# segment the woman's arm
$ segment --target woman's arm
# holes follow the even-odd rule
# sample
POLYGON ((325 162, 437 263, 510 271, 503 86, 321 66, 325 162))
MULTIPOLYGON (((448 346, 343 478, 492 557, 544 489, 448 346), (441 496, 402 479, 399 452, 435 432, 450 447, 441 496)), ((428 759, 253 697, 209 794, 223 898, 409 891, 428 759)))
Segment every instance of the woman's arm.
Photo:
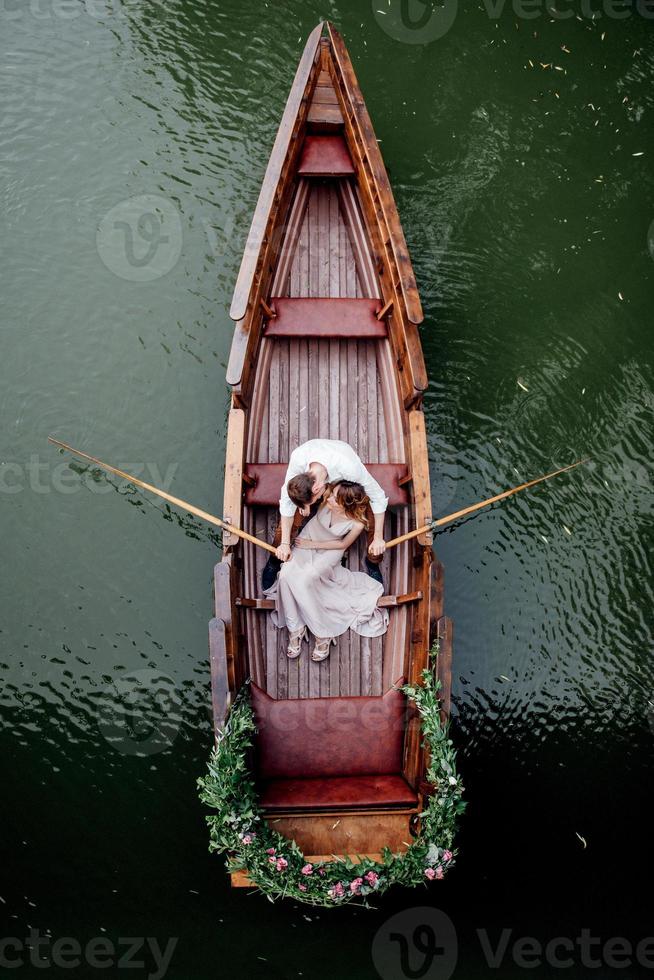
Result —
POLYGON ((315 550, 337 550, 346 551, 361 533, 364 527, 362 523, 355 521, 352 530, 343 538, 339 540, 332 539, 324 541, 315 541, 303 538, 295 538, 294 546, 302 549, 315 550))

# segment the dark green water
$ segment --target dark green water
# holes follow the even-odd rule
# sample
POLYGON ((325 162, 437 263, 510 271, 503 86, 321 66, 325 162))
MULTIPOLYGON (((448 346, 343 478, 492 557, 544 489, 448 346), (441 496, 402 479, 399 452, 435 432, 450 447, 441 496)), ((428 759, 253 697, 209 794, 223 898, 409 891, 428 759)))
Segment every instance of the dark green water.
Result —
MULTIPOLYGON (((643 965, 590 967, 578 951, 569 967, 522 968, 508 951, 500 969, 489 966, 476 930, 487 929, 494 947, 504 927, 520 937, 576 939, 584 927, 604 940, 653 936, 651 810, 648 801, 654 739, 652 644, 652 477, 654 225, 654 21, 630 6, 621 20, 597 0, 570 19, 477 4, 446 4, 436 20, 401 24, 396 1, 282 3, 6 0, 0 3, 2 262, 0 501, 2 520, 0 694, 2 737, 1 938, 25 943, 31 928, 55 939, 177 938, 167 977, 393 977, 397 947, 390 943, 380 975, 371 958, 373 937, 393 913, 432 904, 451 917, 459 942, 455 977, 651 975, 643 965), (207 856, 204 817, 194 789, 211 745, 206 629, 218 540, 205 527, 68 464, 45 442, 49 432, 217 512, 221 506, 227 395, 224 377, 231 336, 228 308, 252 208, 304 38, 321 16, 335 20, 347 40, 391 176, 427 314, 421 333, 432 384, 426 399, 435 514, 446 513, 579 457, 593 455, 593 463, 439 536, 437 549, 446 566, 446 609, 455 621, 455 736, 469 801, 457 871, 430 890, 391 894, 374 910, 313 911, 230 890, 219 859, 207 856), (155 195, 164 217, 165 240, 144 217, 155 195), (115 220, 126 222, 117 239, 106 232, 115 220)), ((7 976, 97 976, 95 966, 40 969, 12 946, 7 976)), ((152 955, 128 976, 154 973, 152 955)), ((403 927, 408 937, 423 914, 414 910, 403 927)), ((122 975, 115 957, 105 975, 122 975)))

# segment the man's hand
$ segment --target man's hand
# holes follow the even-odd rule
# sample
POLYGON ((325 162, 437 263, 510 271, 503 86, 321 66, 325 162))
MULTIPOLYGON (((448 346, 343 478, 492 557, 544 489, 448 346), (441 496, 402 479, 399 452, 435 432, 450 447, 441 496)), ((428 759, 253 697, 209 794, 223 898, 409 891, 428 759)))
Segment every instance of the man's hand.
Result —
POLYGON ((370 545, 368 550, 370 554, 376 556, 383 555, 386 549, 386 544, 383 538, 375 536, 372 541, 370 545))
POLYGON ((276 556, 279 561, 285 562, 289 560, 291 556, 291 549, 289 544, 281 543, 276 550, 276 556))
POLYGON ((303 507, 298 508, 300 513, 303 517, 305 517, 309 516, 311 508, 311 504, 308 504, 303 507))

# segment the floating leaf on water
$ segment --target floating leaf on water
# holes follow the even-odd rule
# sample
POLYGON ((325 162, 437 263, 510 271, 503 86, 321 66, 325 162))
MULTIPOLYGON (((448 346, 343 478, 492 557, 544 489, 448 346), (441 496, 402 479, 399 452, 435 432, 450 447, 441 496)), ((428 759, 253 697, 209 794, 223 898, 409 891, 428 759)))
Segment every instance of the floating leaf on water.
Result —
POLYGON ((582 837, 579 833, 575 832, 576 835, 582 843, 585 850, 587 846, 587 843, 584 837, 582 837))
POLYGON ((563 44, 560 49, 567 53, 571 53, 570 49, 565 46, 567 45, 563 44))
POLYGON ((509 678, 505 675, 499 675, 500 679, 506 682, 511 682, 511 679, 509 678))
POLYGON ((563 527, 565 532, 570 536, 572 536, 572 532, 569 527, 567 527, 564 523, 563 527))
POLYGON ((540 536, 545 543, 548 544, 549 544, 549 542, 547 538, 543 535, 541 534, 540 536))
POLYGON ((644 151, 641 151, 631 154, 635 157, 639 157, 643 155, 644 155, 644 151))
POLYGON ((582 396, 585 394, 586 388, 584 387, 581 392, 582 396))
POLYGON ((618 296, 621 301, 624 301, 624 298, 622 293, 620 292, 618 292, 618 296))
POLYGON ((526 392, 530 391, 529 390, 527 386, 522 380, 523 379, 519 378, 517 380, 517 384, 520 388, 526 392))

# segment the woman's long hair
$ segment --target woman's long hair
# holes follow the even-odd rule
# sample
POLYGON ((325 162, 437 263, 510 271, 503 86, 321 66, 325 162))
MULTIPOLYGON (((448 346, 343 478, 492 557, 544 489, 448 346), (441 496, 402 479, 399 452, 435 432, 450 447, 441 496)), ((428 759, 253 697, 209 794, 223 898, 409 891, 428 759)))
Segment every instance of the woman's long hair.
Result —
POLYGON ((369 499, 362 486, 355 482, 342 480, 328 485, 325 490, 325 499, 331 492, 335 494, 338 505, 345 511, 347 517, 363 524, 367 530, 368 524, 366 515, 369 499))

